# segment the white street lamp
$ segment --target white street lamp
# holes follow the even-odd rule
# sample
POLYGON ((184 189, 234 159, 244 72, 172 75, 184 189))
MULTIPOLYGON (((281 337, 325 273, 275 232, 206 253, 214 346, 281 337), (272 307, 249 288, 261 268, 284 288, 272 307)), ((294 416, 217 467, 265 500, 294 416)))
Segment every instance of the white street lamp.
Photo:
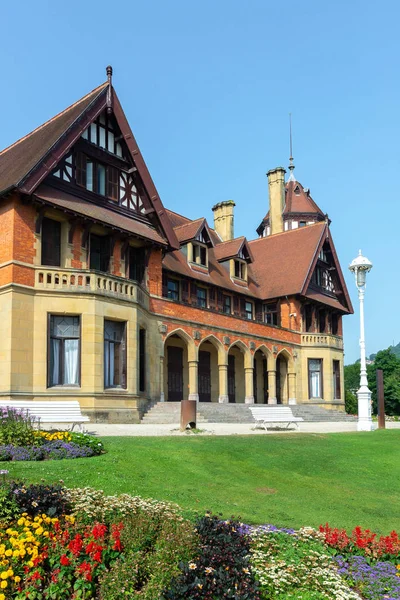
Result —
POLYGON ((356 286, 357 286, 360 305, 360 353, 361 357, 360 372, 360 387, 357 393, 358 403, 358 422, 357 427, 358 431, 373 431, 371 412, 371 392, 368 387, 366 364, 365 337, 364 326, 364 298, 366 286, 366 275, 371 269, 373 265, 367 258, 362 256, 361 249, 358 256, 353 260, 349 266, 349 270, 355 275, 356 286))

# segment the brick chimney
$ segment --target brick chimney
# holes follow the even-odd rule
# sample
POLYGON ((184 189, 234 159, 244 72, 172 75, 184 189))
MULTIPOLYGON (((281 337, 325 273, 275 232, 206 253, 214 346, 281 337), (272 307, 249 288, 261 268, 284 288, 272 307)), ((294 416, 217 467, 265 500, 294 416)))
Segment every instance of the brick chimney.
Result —
POLYGON ((218 203, 212 209, 214 213, 214 228, 215 230, 223 241, 228 241, 234 238, 234 211, 235 203, 233 200, 229 200, 218 203))
POLYGON ((278 233, 283 232, 283 213, 285 201, 285 176, 286 170, 282 167, 278 167, 267 172, 269 191, 269 204, 270 208, 269 212, 270 218, 271 235, 278 233))

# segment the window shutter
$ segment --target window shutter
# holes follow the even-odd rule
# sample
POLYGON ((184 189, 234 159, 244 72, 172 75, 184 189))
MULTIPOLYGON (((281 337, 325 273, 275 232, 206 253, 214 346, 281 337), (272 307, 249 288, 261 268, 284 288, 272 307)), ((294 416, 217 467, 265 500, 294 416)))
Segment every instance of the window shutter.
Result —
POLYGON ((217 306, 218 310, 222 312, 223 311, 224 305, 223 295, 222 291, 218 290, 217 293, 217 306))
POLYGON ((209 292, 208 296, 209 302, 209 308, 215 310, 216 308, 216 289, 212 287, 210 289, 209 287, 209 292))
POLYGON ((108 165, 107 172, 107 195, 109 198, 118 201, 118 177, 119 173, 117 168, 108 165))
POLYGON ((240 301, 240 313, 242 317, 246 317, 247 315, 246 316, 245 303, 247 301, 243 298, 241 298, 240 301))
POLYGON ((164 272, 163 271, 162 278, 162 296, 166 298, 167 297, 168 297, 167 277, 167 274, 164 272))
POLYGON ((233 299, 233 309, 234 315, 239 316, 240 314, 240 307, 239 298, 236 296, 234 296, 233 299))
POLYGON ((61 223, 50 219, 44 218, 42 224, 41 234, 42 248, 42 252, 41 261, 42 265, 51 266, 60 266, 61 248, 61 223))
POLYGON ((78 152, 76 156, 76 181, 77 185, 82 185, 80 186, 86 187, 86 157, 83 153, 79 152, 78 152))
POLYGON ((182 302, 187 303, 189 302, 189 284, 187 280, 182 280, 181 283, 181 296, 182 302))
POLYGON ((121 387, 126 389, 127 385, 127 362, 126 339, 126 322, 125 324, 121 342, 121 387))
POLYGON ((191 281, 190 285, 190 289, 191 303, 193 304, 197 304, 197 287, 195 283, 191 281))
POLYGON ((256 302, 255 305, 255 317, 256 321, 262 322, 262 303, 260 302, 256 302))

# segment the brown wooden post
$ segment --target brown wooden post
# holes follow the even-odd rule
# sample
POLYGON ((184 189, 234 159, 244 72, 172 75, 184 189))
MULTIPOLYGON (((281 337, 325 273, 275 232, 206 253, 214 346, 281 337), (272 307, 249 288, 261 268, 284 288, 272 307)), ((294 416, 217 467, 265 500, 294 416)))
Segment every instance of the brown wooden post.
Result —
POLYGON ((377 387, 378 409, 378 429, 385 429, 385 416, 384 393, 383 372, 381 369, 377 369, 376 373, 377 381, 377 387))

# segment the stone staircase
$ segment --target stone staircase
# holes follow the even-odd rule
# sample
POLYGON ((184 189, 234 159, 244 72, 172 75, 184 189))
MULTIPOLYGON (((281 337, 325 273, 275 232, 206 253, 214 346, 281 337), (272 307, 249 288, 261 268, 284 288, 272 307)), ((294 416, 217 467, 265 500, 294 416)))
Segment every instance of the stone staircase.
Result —
MULTIPOLYGON (((197 424, 212 423, 255 423, 247 404, 229 404, 207 403, 200 403, 198 406, 197 419, 197 424)), ((354 421, 357 418, 335 410, 328 410, 317 406, 307 405, 292 405, 291 408, 294 416, 301 417, 307 422, 323 422, 354 421)), ((180 402, 158 402, 151 407, 141 420, 142 424, 168 424, 179 425, 180 421, 180 402)))

